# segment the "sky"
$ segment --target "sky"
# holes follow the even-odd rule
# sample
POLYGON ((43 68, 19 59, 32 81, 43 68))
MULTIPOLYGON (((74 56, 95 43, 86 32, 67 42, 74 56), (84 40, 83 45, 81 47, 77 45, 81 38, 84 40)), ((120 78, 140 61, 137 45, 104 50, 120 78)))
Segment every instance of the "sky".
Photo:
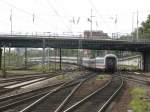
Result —
POLYGON ((150 0, 0 0, 0 33, 11 33, 11 27, 13 34, 18 34, 23 33, 25 34, 49 32, 52 34, 66 34, 64 35, 73 34, 79 34, 86 30, 91 30, 91 11, 92 13, 92 30, 101 30, 106 33, 111 34, 116 32, 121 35, 130 33, 133 29, 137 27, 137 11, 138 13, 139 27, 141 22, 146 20, 148 14, 150 14, 150 0), (10 26, 12 22, 12 27, 10 26))

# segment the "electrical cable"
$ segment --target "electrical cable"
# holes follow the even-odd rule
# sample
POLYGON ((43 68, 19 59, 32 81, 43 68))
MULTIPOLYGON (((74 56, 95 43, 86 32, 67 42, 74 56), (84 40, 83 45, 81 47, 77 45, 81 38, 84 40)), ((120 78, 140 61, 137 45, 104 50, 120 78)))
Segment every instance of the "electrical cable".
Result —
POLYGON ((107 28, 111 28, 109 27, 110 26, 105 20, 102 15, 101 15, 92 1, 93 0, 88 0, 90 5, 93 7, 96 12, 102 19, 105 24, 108 24, 105 26, 108 26, 107 28))
POLYGON ((49 0, 46 0, 48 4, 54 12, 63 23, 68 30, 71 31, 72 31, 70 27, 66 25, 63 19, 62 18, 62 17, 58 12, 55 7, 51 4, 49 0))
MULTIPOLYGON (((19 8, 5 0, 1 0, 0 2, 1 2, 11 7, 16 9, 17 10, 26 14, 32 17, 33 17, 33 13, 32 13, 21 8, 19 8)), ((41 21, 47 25, 50 23, 48 22, 44 19, 38 16, 35 17, 41 20, 41 21)), ((48 25, 52 28, 54 28, 54 26, 52 23, 51 25, 48 25), (53 27, 52 27, 52 26, 53 26, 53 27)))

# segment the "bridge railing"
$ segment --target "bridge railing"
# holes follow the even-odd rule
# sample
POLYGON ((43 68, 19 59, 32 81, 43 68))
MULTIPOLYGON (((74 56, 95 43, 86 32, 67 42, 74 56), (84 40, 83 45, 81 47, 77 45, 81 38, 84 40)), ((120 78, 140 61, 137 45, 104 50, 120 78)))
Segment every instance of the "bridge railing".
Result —
POLYGON ((8 34, 0 34, 0 38, 3 37, 10 37, 14 38, 12 37, 23 38, 62 38, 67 39, 65 38, 70 39, 82 39, 97 40, 109 40, 120 41, 135 42, 150 42, 150 39, 146 38, 148 39, 141 39, 141 38, 137 40, 138 39, 128 38, 127 39, 121 38, 106 38, 102 36, 101 37, 95 36, 97 37, 93 36, 93 38, 90 38, 84 37, 82 33, 78 33, 77 35, 64 33, 62 34, 58 34, 50 33, 46 34, 48 33, 35 33, 37 34, 33 33, 35 34, 29 33, 24 33, 26 34, 21 33, 17 33, 12 35, 8 34))

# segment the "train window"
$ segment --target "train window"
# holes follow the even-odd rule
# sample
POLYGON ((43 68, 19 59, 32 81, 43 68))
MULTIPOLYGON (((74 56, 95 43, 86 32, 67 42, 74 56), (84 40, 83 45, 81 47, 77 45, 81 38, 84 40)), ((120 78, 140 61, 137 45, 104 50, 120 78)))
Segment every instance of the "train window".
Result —
POLYGON ((104 63, 104 59, 99 60, 99 59, 95 61, 98 63, 104 63))

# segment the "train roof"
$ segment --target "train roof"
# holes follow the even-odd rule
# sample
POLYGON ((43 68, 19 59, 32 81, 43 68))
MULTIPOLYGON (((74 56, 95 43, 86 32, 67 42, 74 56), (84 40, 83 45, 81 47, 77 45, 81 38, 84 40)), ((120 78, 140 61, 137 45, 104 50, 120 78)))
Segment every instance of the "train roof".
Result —
POLYGON ((89 60, 91 58, 85 57, 81 58, 84 60, 89 60))
POLYGON ((109 54, 105 55, 105 59, 107 57, 113 57, 117 58, 118 57, 114 54, 109 54))
POLYGON ((96 57, 96 59, 104 59, 104 57, 96 57))

